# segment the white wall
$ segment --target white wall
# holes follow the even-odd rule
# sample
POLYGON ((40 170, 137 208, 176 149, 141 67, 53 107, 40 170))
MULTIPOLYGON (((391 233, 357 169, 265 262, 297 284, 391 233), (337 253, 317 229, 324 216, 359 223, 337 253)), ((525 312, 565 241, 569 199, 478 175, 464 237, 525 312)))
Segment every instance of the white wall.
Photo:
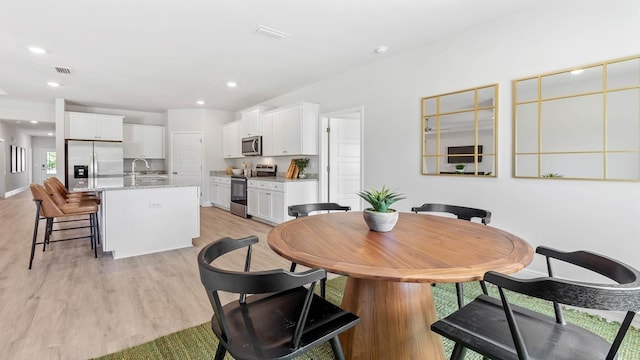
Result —
MULTIPOLYGON (((396 209, 405 211, 424 202, 445 202, 489 209, 494 213, 491 225, 517 234, 535 247, 542 244, 567 250, 586 249, 604 253, 640 268, 640 257, 636 254, 640 237, 640 192, 638 183, 531 179, 512 178, 512 114, 511 81, 518 78, 640 53, 639 2, 635 0, 605 1, 587 1, 568 0, 560 2, 536 2, 533 8, 427 45, 412 52, 384 58, 372 64, 265 102, 267 106, 280 106, 299 101, 308 101, 321 104, 320 113, 363 105, 365 109, 364 126, 364 187, 378 187, 384 184, 405 193, 408 199, 397 203, 396 209), (499 83, 497 178, 420 176, 420 101, 422 97, 491 84, 499 83)), ((530 268, 543 271, 543 262, 538 258, 530 268)))
MULTIPOLYGON (((167 111, 167 134, 170 139, 171 133, 177 131, 194 131, 203 132, 204 137, 203 172, 202 186, 201 190, 203 194, 202 199, 205 201, 210 198, 209 193, 209 171, 226 169, 226 165, 223 159, 222 148, 222 126, 223 124, 234 120, 235 114, 231 112, 208 109, 171 109, 167 111)), ((168 147, 167 152, 168 160, 172 151, 168 147)))
POLYGON ((0 142, 0 146, 3 146, 4 150, 4 161, 0 163, 0 164, 4 164, 4 169, 0 170, 0 176, 3 176, 4 189, 0 189, 0 197, 5 197, 6 193, 12 194, 17 190, 29 187, 29 184, 31 171, 30 170, 31 162, 29 158, 27 164, 27 168, 25 171, 16 173, 11 173, 10 168, 11 164, 10 155, 10 145, 16 145, 27 150, 28 157, 30 156, 31 146, 31 137, 27 135, 11 124, 0 122, 0 139, 5 140, 0 142))

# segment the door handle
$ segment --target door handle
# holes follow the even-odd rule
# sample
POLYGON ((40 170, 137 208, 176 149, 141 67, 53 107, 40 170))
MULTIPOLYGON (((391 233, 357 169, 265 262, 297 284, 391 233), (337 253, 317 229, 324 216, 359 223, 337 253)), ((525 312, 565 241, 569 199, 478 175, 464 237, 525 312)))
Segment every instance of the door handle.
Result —
POLYGON ((174 171, 174 172, 171 173, 175 175, 176 174, 178 174, 178 173, 174 171))

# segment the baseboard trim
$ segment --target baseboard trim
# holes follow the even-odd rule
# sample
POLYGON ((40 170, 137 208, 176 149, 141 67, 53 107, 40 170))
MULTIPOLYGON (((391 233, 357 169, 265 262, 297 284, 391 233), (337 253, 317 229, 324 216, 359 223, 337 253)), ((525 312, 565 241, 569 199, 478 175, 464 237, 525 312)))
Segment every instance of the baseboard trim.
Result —
POLYGON ((24 186, 26 187, 23 187, 9 191, 4 194, 4 198, 8 198, 9 197, 17 194, 23 191, 27 190, 28 187, 24 186))

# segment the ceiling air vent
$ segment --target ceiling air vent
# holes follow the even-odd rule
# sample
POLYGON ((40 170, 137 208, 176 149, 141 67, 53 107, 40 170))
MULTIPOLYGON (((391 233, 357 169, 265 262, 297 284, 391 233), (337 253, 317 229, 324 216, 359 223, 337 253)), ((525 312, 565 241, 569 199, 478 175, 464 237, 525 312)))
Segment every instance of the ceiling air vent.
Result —
POLYGON ((54 66, 55 71, 60 74, 72 74, 72 73, 71 69, 64 67, 54 66))
POLYGON ((290 36, 290 34, 271 28, 265 26, 259 25, 258 24, 258 28, 253 32, 256 34, 272 38, 279 39, 283 39, 290 36))

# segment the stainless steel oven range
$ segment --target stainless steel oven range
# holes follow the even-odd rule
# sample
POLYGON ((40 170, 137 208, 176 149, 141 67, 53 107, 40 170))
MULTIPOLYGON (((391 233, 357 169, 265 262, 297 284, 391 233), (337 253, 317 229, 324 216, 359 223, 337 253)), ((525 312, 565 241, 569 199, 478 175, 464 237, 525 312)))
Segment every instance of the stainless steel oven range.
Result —
MULTIPOLYGON (((230 212, 241 217, 246 218, 250 217, 247 211, 247 178, 243 176, 231 176, 231 187, 230 212)), ((274 164, 257 164, 255 174, 256 177, 275 177, 277 166, 274 164)))

